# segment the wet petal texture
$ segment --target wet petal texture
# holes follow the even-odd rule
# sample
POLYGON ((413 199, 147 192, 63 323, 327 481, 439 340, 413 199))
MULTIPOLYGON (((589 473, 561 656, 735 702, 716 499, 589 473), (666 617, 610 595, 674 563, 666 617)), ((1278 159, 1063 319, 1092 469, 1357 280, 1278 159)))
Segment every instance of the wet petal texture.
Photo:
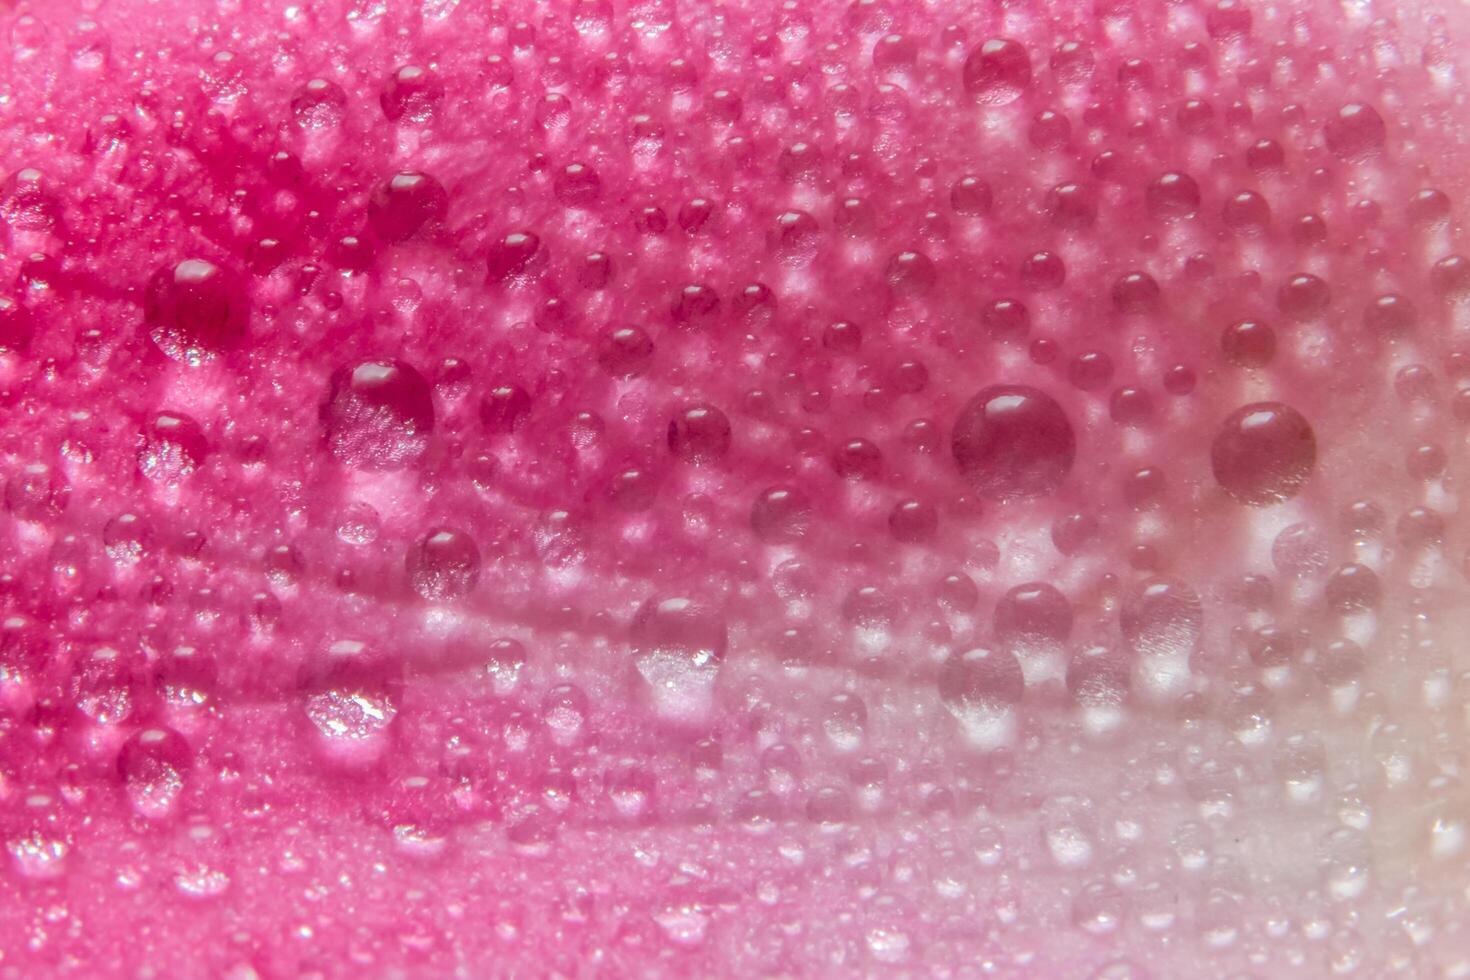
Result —
POLYGON ((1470 347, 1469 23, 1461 5, 1309 0, 805 0, 313 0, 7 0, 0 16, 0 581, 0 977, 849 977, 1463 977, 1470 945, 1467 760, 1470 347))

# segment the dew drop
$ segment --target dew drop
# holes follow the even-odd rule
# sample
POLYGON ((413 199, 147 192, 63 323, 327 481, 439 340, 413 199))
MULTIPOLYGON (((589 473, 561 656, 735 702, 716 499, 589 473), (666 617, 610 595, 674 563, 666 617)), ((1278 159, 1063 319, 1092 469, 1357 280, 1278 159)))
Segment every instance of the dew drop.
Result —
POLYGON ((1149 212, 1157 218, 1172 219, 1192 216, 1198 211, 1201 200, 1199 187, 1190 175, 1178 172, 1168 172, 1158 177, 1147 186, 1146 201, 1149 212))
POLYGON ((1221 334, 1221 351, 1226 360, 1233 365, 1246 368, 1260 368, 1270 363, 1276 354, 1277 342, 1275 332, 1269 324, 1255 320, 1241 320, 1227 327, 1221 334))
POLYGON ((1309 479, 1316 464, 1317 450, 1313 429, 1303 416, 1290 406, 1275 402, 1259 402, 1244 406, 1230 414, 1223 422, 1212 444, 1211 461, 1215 479, 1230 496, 1240 503, 1253 506, 1267 506, 1296 496, 1309 479))
POLYGON ((678 412, 670 422, 668 429, 668 444, 671 451, 681 459, 698 464, 712 463, 722 458, 729 450, 732 438, 731 427, 728 417, 719 409, 709 405, 693 405, 678 412))
POLYGON ((487 282, 494 284, 514 284, 530 277, 546 261, 538 235, 528 231, 514 231, 491 245, 486 256, 487 282))
POLYGON ((1010 652, 981 648, 973 648, 949 655, 941 668, 938 679, 938 692, 946 708, 959 724, 967 740, 979 748, 994 749, 1008 743, 1014 735, 1015 707, 1023 700, 1025 681, 1020 662, 1010 652))
POLYGON ((635 667, 645 695, 660 718, 676 723, 695 723, 707 717, 711 709, 717 673, 726 651, 727 631, 723 618, 706 602, 685 595, 650 599, 639 608, 631 626, 630 635, 635 652, 635 667))
POLYGON ((602 195, 602 180, 592 167, 582 163, 571 163, 558 173, 553 184, 553 191, 558 201, 568 208, 584 209, 592 207, 602 195))
POLYGON ((393 175, 375 189, 368 201, 368 223, 380 238, 390 242, 400 242, 443 220, 448 207, 448 196, 442 184, 430 175, 415 171, 407 171, 393 175))
POLYGON ((1031 85, 1032 72, 1029 54, 1023 46, 1014 40, 995 38, 987 41, 970 53, 963 66, 963 83, 967 93, 980 104, 990 106, 1006 105, 1019 99, 1031 85))
POLYGON ((345 118, 348 100, 347 95, 340 86, 326 79, 317 78, 309 81, 296 91, 291 100, 291 111, 297 126, 309 130, 325 129, 340 126, 345 118))
POLYGON ((246 335, 250 316, 250 304, 243 282, 233 273, 209 261, 192 257, 156 272, 148 282, 144 298, 144 317, 149 336, 160 351, 175 361, 196 365, 239 344, 246 335))
POLYGON ((66 508, 70 495, 70 490, 61 474, 48 465, 41 463, 31 463, 21 467, 6 482, 4 492, 5 508, 19 519, 45 524, 54 521, 66 508))
POLYGON ((1359 103, 1350 103, 1341 107, 1333 117, 1329 119, 1324 128, 1324 135, 1327 146, 1337 156, 1347 159, 1356 159, 1381 151, 1386 140, 1386 127, 1383 119, 1373 107, 1359 103))
POLYGON ((456 601, 471 593, 479 580, 481 569, 481 558, 479 550, 471 536, 463 531, 441 526, 429 532, 411 546, 406 559, 406 567, 412 587, 421 597, 432 602, 456 601))
POLYGON ((118 725, 133 716, 138 700, 137 680, 142 667, 138 657, 129 655, 113 647, 101 646, 84 653, 74 664, 70 681, 70 692, 74 703, 83 714, 99 725, 118 725))
POLYGON ((1054 492, 1068 476, 1076 454, 1075 433, 1060 405, 1049 394, 1024 385, 997 385, 981 390, 962 410, 956 422, 952 438, 952 452, 962 475, 978 493, 989 499, 1001 501, 1042 496, 1054 492))
POLYGON ((320 410, 329 452, 342 463, 371 470, 400 469, 416 461, 427 450, 429 434, 434 430, 435 417, 431 389, 426 379, 412 366, 397 360, 365 360, 340 369, 333 374, 327 397, 320 410))
POLYGON ((812 502, 806 493, 794 487, 776 486, 763 491, 755 500, 751 513, 751 525, 758 538, 769 543, 794 542, 806 536, 811 526, 813 515, 812 502))
POLYGON ((29 348, 35 332, 34 317, 30 310, 10 297, 0 297, 0 352, 20 353, 29 348))
POLYGON ((339 640, 302 666, 298 678, 303 712, 322 739, 322 747, 332 760, 351 766, 370 762, 378 758, 385 747, 385 737, 398 712, 397 699, 402 685, 401 666, 369 651, 359 640, 339 640))
POLYGON ((184 787, 184 780, 192 765, 193 753, 184 737, 174 730, 164 727, 148 727, 134 734, 121 748, 116 765, 133 809, 146 818, 156 820, 165 818, 174 812, 179 797, 184 787))
POLYGON ((952 209, 958 214, 966 216, 981 216, 990 212, 993 202, 993 195, 990 185, 981 178, 974 176, 965 176, 954 182, 950 192, 950 201, 952 209))
POLYGON ((192 474, 202 465, 208 453, 209 448, 202 429, 192 418, 177 412, 163 412, 155 416, 142 432, 137 457, 138 470, 147 478, 166 484, 178 483, 192 474))
POLYGON ((404 65, 395 70, 388 78, 380 96, 380 104, 385 117, 391 121, 409 120, 415 122, 425 122, 433 117, 444 97, 444 87, 436 72, 416 65, 404 65))

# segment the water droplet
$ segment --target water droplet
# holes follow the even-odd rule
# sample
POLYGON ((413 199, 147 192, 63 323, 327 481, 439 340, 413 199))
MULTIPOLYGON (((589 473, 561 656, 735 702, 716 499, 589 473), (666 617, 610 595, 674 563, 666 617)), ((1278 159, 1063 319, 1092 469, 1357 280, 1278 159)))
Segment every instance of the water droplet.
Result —
POLYGON ((1278 306, 1284 315, 1294 320, 1305 321, 1319 317, 1327 310, 1331 297, 1330 289, 1327 283, 1315 275, 1302 273, 1290 277, 1279 289, 1277 299, 1278 306))
POLYGON ((1190 217, 1198 211, 1201 199, 1199 188, 1194 179, 1187 174, 1176 172, 1168 172, 1158 177, 1147 186, 1146 201, 1149 212, 1157 218, 1170 219, 1190 217))
MULTIPOLYGON (((1206 27, 1211 37, 1222 40, 1238 38, 1249 34, 1252 26, 1252 11, 1240 0, 1219 0, 1208 9, 1206 16, 1206 27)), ((1121 976, 1116 980, 1124 980, 1121 976)))
POLYGON ((1347 159, 1354 159, 1366 156, 1381 150, 1386 140, 1386 127, 1383 119, 1373 107, 1359 103, 1350 103, 1341 107, 1333 117, 1329 119, 1324 128, 1324 135, 1327 146, 1335 155, 1347 159))
POLYGON ((751 526, 758 538, 769 543, 794 542, 806 536, 811 526, 813 515, 813 506, 808 494, 794 487, 778 486, 766 489, 756 499, 751 510, 751 526))
POLYGON ((454 601, 470 594, 479 581, 481 566, 481 553, 469 533, 446 527, 441 527, 430 531, 416 542, 407 553, 406 566, 412 586, 419 595, 432 602, 454 601))
POLYGON ((291 111, 297 126, 307 130, 333 128, 341 125, 345 117, 348 103, 347 95, 340 86, 326 79, 317 78, 309 81, 296 91, 291 100, 291 111))
POLYGON ((1363 326, 1374 335, 1386 338, 1395 338, 1411 332, 1417 323, 1417 313, 1412 302, 1402 295, 1395 293, 1387 293, 1375 297, 1364 310, 1363 326))
POLYGON ((712 463, 720 459, 728 452, 731 442, 731 425, 725 413, 711 405, 695 405, 684 409, 676 414, 669 424, 668 433, 668 443, 671 451, 680 458, 696 464, 712 463))
POLYGON ((1089 734, 1096 736, 1115 730, 1122 722, 1124 706, 1131 684, 1129 666, 1126 658, 1112 648, 1103 646, 1091 646, 1078 651, 1071 659, 1066 672, 1066 687, 1081 712, 1084 725, 1089 734))
POLYGON ((1231 413, 1221 425, 1212 445, 1211 459, 1214 476, 1225 491, 1239 503, 1254 506, 1266 506, 1296 496, 1309 479, 1315 466, 1317 450, 1314 432, 1304 417, 1290 406, 1275 402, 1259 402, 1244 406, 1231 413))
POLYGON ((196 708, 207 704, 213 696, 218 676, 218 669, 215 658, 205 651, 190 646, 180 646, 160 657, 156 663, 154 676, 157 692, 164 702, 176 708, 196 708))
POLYGON ((528 231, 516 231, 508 234, 489 248, 486 259, 487 271, 487 282, 494 284, 514 284, 529 278, 545 264, 546 258, 538 235, 528 231))
POLYGON ((1083 886, 1073 899, 1071 909, 1071 920, 1074 926, 1093 935, 1107 935, 1116 931, 1130 910, 1126 894, 1109 881, 1092 881, 1083 886))
POLYGON ((131 804, 140 815, 150 819, 163 819, 173 813, 184 786, 184 779, 192 765, 193 753, 184 737, 172 729, 157 726, 143 729, 132 736, 121 748, 117 762, 118 771, 122 778, 131 804))
POLYGON ((548 690, 542 701, 541 716, 556 743, 562 745, 573 745, 583 737, 590 707, 589 700, 585 692, 575 684, 560 684, 548 690))
POLYGON ((993 205, 993 196, 991 186, 979 177, 967 175, 956 181, 951 187, 950 196, 951 207, 956 213, 966 216, 981 216, 989 213, 993 205))
POLYGON ((1342 613, 1349 613, 1376 607, 1381 595, 1381 586, 1377 574, 1369 567, 1356 563, 1348 563, 1337 568, 1329 577, 1325 586, 1325 597, 1329 608, 1342 613))
POLYGON ((1203 619, 1199 596, 1186 584, 1167 580, 1152 580, 1136 588, 1124 602, 1120 615, 1120 626, 1125 639, 1136 653, 1142 656, 1172 655, 1192 652, 1200 641, 1203 619))
POLYGON ((1241 320, 1229 326, 1222 332, 1221 341, 1222 354, 1228 362, 1238 367, 1259 368, 1269 364, 1275 355, 1277 347, 1276 334, 1269 324, 1254 320, 1241 320))
POLYGON ((1313 575, 1325 567, 1330 557, 1330 548, 1326 537, 1313 526, 1299 522, 1289 525, 1280 531, 1273 541, 1271 553, 1273 565, 1284 574, 1296 577, 1305 577, 1313 575))
POLYGON ((642 374, 647 368, 654 354, 654 343, 645 330, 640 327, 629 325, 618 327, 609 327, 601 335, 598 342, 597 355, 599 366, 612 377, 629 378, 642 374))
POLYGON ((399 469, 417 460, 425 451, 436 420, 431 389, 425 378, 412 366, 397 360, 365 360, 340 369, 332 375, 329 391, 320 411, 330 454, 346 464, 367 469, 399 469))
POLYGON ((584 209, 592 207, 602 195, 602 182, 596 171, 591 167, 582 163, 570 163, 558 173, 553 183, 553 191, 558 201, 568 208, 584 209))
POLYGON ((867 707, 861 698, 851 693, 841 692, 829 698, 824 709, 822 726, 829 744, 837 751, 850 752, 860 748, 863 743, 868 719, 867 707))
POLYGON ((114 725, 125 721, 133 715, 138 699, 137 680, 143 670, 139 657, 130 656, 115 648, 104 646, 95 648, 81 655, 73 666, 70 689, 73 701, 84 715, 101 725, 114 725))
POLYGON ((1060 655, 1061 646, 1070 636, 1073 625, 1073 613, 1066 596, 1050 584, 1037 582, 1014 587, 1001 597, 994 612, 993 627, 996 638, 1019 659, 1030 680, 1036 680, 1053 673, 1060 674, 1060 664, 1049 663, 1060 655))
POLYGON ((1057 289, 1066 281, 1066 268, 1060 256, 1048 251, 1039 251, 1028 256, 1022 261, 1019 273, 1021 284, 1028 289, 1038 292, 1045 292, 1057 289))
POLYGON ((832 464, 836 473, 844 479, 861 480, 874 479, 880 475, 882 467, 882 456, 877 446, 866 438, 853 438, 845 441, 835 448, 832 458, 832 464))
POLYGON ((14 835, 7 834, 5 845, 17 872, 24 878, 39 881, 60 879, 66 871, 73 843, 63 822, 64 812, 58 797, 42 792, 30 792, 20 798, 7 801, 8 810, 7 831, 13 822, 19 827, 14 835))
POLYGON ((499 638, 489 643, 485 650, 484 657, 485 669, 490 678, 496 694, 503 697, 510 694, 519 686, 522 673, 528 659, 526 648, 520 641, 512 638, 499 638))
POLYGON ((721 307, 720 297, 712 287, 698 283, 689 283, 682 286, 671 305, 671 314, 675 322, 686 327, 699 327, 704 326, 717 317, 721 307))
POLYGON ((1125 642, 1138 658, 1135 679, 1140 688, 1155 696, 1172 697, 1181 693, 1189 675, 1189 659, 1198 647, 1202 636, 1203 614, 1201 602, 1194 590, 1180 582, 1160 579, 1144 582, 1127 595, 1120 609, 1120 627, 1125 642))
POLYGON ((28 349, 34 336, 35 328, 34 317, 29 309, 9 297, 0 297, 0 352, 20 353, 28 349))
POLYGON ((1316 654, 1313 665, 1314 671, 1323 684, 1330 688, 1342 688, 1357 681, 1362 675, 1366 665, 1366 656, 1362 648, 1351 640, 1338 639, 1329 643, 1316 654))
POLYGON ((208 453, 208 445, 202 429, 192 418, 177 412, 158 413, 143 430, 137 456, 138 469, 145 477, 166 484, 177 483, 194 473, 203 463, 208 453))
POLYGON ((1146 272, 1134 271, 1125 274, 1117 279, 1112 286, 1111 295, 1114 308, 1120 313, 1127 315, 1136 315, 1150 312, 1156 308, 1160 302, 1161 290, 1156 280, 1146 272))
POLYGON ((962 652, 951 653, 941 668, 938 680, 938 692, 946 708, 959 724, 967 740, 978 748, 991 749, 1002 747, 1014 739, 1015 708, 1022 700, 1025 690, 1025 680, 1019 660, 1010 652, 983 648, 973 648, 962 652))
POLYGON ((1002 501, 1046 495, 1058 489, 1071 470, 1076 451, 1074 431, 1060 405, 1050 396, 1036 388, 1020 385, 996 385, 980 391, 962 410, 956 422, 952 442, 952 452, 963 476, 984 497, 1002 501))
POLYGON ((636 766, 629 764, 614 769, 606 776, 606 787, 608 798, 617 816, 627 821, 638 821, 652 816, 656 798, 656 783, 652 774, 636 766))
POLYGON ((196 365, 241 343, 247 333, 250 317, 250 303, 243 283, 237 275, 209 261, 192 257, 157 272, 148 281, 144 298, 144 319, 149 336, 160 351, 173 360, 196 365))
POLYGON ((376 509, 365 503, 357 502, 348 506, 339 517, 336 532, 339 539, 348 544, 361 547, 376 541, 381 530, 381 518, 376 509))
POLYGON ((894 255, 887 264, 886 275, 887 281, 897 295, 904 296, 918 296, 926 294, 932 289, 938 277, 938 271, 932 259, 923 253, 915 250, 907 250, 894 255))
POLYGON ((1031 85, 1032 72, 1029 54, 1021 44, 1010 39, 997 38, 988 40, 968 55, 963 68, 963 81, 966 92, 982 105, 993 106, 1006 105, 1019 99, 1031 85))
POLYGON ((369 651, 361 642, 341 639, 303 665, 298 676, 303 711, 323 740, 322 746, 332 760, 352 766, 368 763, 379 757, 385 747, 384 737, 398 712, 397 701, 401 683, 401 665, 369 651))
POLYGON ((17 519, 45 524, 56 520, 65 509, 70 495, 70 490, 61 474, 48 465, 41 463, 32 463, 21 467, 6 481, 4 493, 5 506, 17 519))
POLYGON ((935 537, 938 529, 939 517, 937 509, 932 505, 921 500, 907 499, 896 503, 889 514, 889 529, 895 540, 911 544, 919 544, 930 541, 935 537))
POLYGON ((714 687, 727 644, 727 632, 723 618, 706 603, 694 598, 680 596, 650 599, 641 606, 632 623, 630 634, 636 654, 635 667, 655 712, 665 720, 684 723, 699 722, 707 717, 712 706, 714 687))
POLYGON ((415 65, 405 65, 398 68, 388 77, 380 97, 380 104, 385 117, 391 121, 409 120, 415 122, 425 122, 433 117, 443 99, 445 87, 435 71, 415 65))
POLYGON ((368 201, 368 223, 380 238, 390 242, 399 242, 409 238, 425 228, 442 221, 447 211, 448 196, 443 186, 430 175, 415 171, 399 172, 387 179, 374 190, 368 201))

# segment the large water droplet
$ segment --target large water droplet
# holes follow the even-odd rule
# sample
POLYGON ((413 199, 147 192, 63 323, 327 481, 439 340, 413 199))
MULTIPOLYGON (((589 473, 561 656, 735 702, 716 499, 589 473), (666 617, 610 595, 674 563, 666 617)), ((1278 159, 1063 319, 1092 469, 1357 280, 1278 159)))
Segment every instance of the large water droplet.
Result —
POLYGON ((1120 613, 1120 626, 1124 640, 1137 657, 1135 680, 1139 688, 1155 696, 1172 697, 1181 693, 1189 675, 1189 660, 1201 641, 1203 626, 1203 612, 1200 600, 1194 590, 1181 582, 1157 579, 1141 584, 1124 599, 1120 613))
POLYGON ((296 124, 303 129, 325 129, 340 126, 345 116, 348 99, 342 88, 330 80, 315 77, 297 89, 291 100, 291 111, 296 124))
POLYGON ((1371 106, 1359 103, 1351 103, 1342 106, 1324 127, 1324 135, 1328 148, 1339 157, 1350 159, 1366 156, 1381 150, 1386 138, 1386 126, 1380 114, 1371 106))
POLYGON ((993 628, 997 639, 1020 660, 1028 682, 1034 683, 1052 676, 1061 676, 1063 668, 1061 657, 1062 646, 1070 635, 1073 624, 1073 614, 1066 596, 1050 584, 1037 582, 1018 586, 1008 591, 998 602, 994 613, 993 628))
POLYGON ((461 598, 472 592, 479 579, 481 568, 481 558, 479 550, 471 536, 465 532, 447 527, 432 529, 410 548, 406 560, 406 567, 412 587, 422 597, 433 602, 444 602, 461 598))
POLYGON ((447 210, 448 196, 443 186, 431 175, 414 171, 395 174, 375 189, 368 202, 368 221, 374 232, 382 239, 392 242, 404 241, 424 228, 442 220, 447 210))
POLYGON ((328 395, 320 410, 328 448, 333 456, 347 464, 368 469, 397 469, 416 461, 425 451, 436 421, 430 385, 412 366, 396 360, 366 360, 338 370, 332 377, 328 395))
POLYGON ((1074 431, 1060 405, 1044 391, 1024 385, 997 385, 981 390, 961 411, 952 436, 952 452, 962 474, 980 495, 1000 501, 1046 495, 1056 490, 1069 474, 1076 452, 1074 431))
POLYGON ((369 651, 362 642, 341 639, 302 666, 298 679, 304 713, 322 739, 321 746, 329 759, 352 766, 370 763, 381 755, 389 727, 395 719, 402 672, 399 664, 369 651))
POLYGON ((693 463, 711 463, 723 457, 729 449, 731 441, 731 425, 725 413, 712 405, 694 405, 677 412, 668 425, 668 445, 675 455, 693 463))
POLYGON ((630 632, 635 654, 635 669, 651 706, 662 719, 679 723, 694 723, 706 718, 712 706, 714 687, 727 644, 727 634, 724 619, 704 601, 684 596, 652 598, 641 606, 634 618, 630 632))
POLYGON ((108 646, 100 646, 79 656, 73 667, 70 686, 72 701, 83 714, 99 725, 117 725, 132 717, 137 707, 139 691, 137 682, 143 668, 141 658, 108 646))
POLYGON ((812 503, 805 491, 792 487, 779 486, 770 488, 760 494, 752 506, 751 523, 753 530, 761 540, 772 543, 795 542, 806 535, 812 522, 812 503))
POLYGON ((965 739, 978 748, 993 749, 1006 745, 1013 739, 1015 730, 1015 707, 1021 702, 1025 689, 1025 681, 1019 660, 1007 651, 984 648, 973 648, 951 654, 941 668, 938 679, 938 692, 946 708, 959 724, 965 739))
POLYGON ((192 764, 193 753, 184 737, 174 730, 160 726, 153 726, 136 733, 123 745, 118 757, 117 766, 131 805, 140 815, 153 820, 166 818, 175 810, 178 799, 184 787, 184 779, 192 764))
POLYGON ((143 429, 137 460, 139 470, 144 476, 159 482, 170 484, 177 483, 189 476, 202 464, 208 452, 208 445, 201 427, 190 417, 181 413, 169 411, 160 413, 143 429))
POLYGON ((1289 406, 1276 402, 1259 402, 1244 406, 1230 414, 1221 425, 1212 445, 1211 463, 1216 480, 1238 502, 1254 506, 1263 506, 1289 499, 1298 493, 1310 477, 1316 462, 1317 448, 1313 429, 1301 414, 1289 406))
POLYGON ((404 65, 395 70, 389 77, 380 95, 380 104, 386 118, 392 121, 407 119, 416 122, 425 122, 433 116, 444 95, 444 87, 435 71, 415 65, 404 65))
POLYGON ((44 463, 32 463, 21 467, 5 482, 4 501, 6 508, 19 519, 41 523, 49 523, 59 517, 69 501, 70 491, 62 474, 44 463))
POLYGON ((170 359, 196 365, 240 343, 246 334, 250 316, 250 304, 243 283, 234 273, 203 259, 187 259, 172 267, 160 270, 149 280, 144 297, 145 324, 152 342, 170 359))
POLYGON ((1020 98, 1031 84, 1032 72, 1029 55, 1025 48, 1016 41, 996 37, 987 41, 968 55, 963 68, 963 82, 966 90, 979 104, 995 106, 1008 104, 1020 98))

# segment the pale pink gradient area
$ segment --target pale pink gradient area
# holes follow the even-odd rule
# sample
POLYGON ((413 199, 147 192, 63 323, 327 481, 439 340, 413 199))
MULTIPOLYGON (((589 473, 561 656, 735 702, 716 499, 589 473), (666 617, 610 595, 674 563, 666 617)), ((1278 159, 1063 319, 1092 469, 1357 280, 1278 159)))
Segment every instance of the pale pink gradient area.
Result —
POLYGON ((1470 387, 1464 12, 1451 4, 1214 2, 526 0, 8 0, 0 3, 0 627, 0 977, 338 977, 1460 977, 1470 975, 1464 482, 1470 387))

